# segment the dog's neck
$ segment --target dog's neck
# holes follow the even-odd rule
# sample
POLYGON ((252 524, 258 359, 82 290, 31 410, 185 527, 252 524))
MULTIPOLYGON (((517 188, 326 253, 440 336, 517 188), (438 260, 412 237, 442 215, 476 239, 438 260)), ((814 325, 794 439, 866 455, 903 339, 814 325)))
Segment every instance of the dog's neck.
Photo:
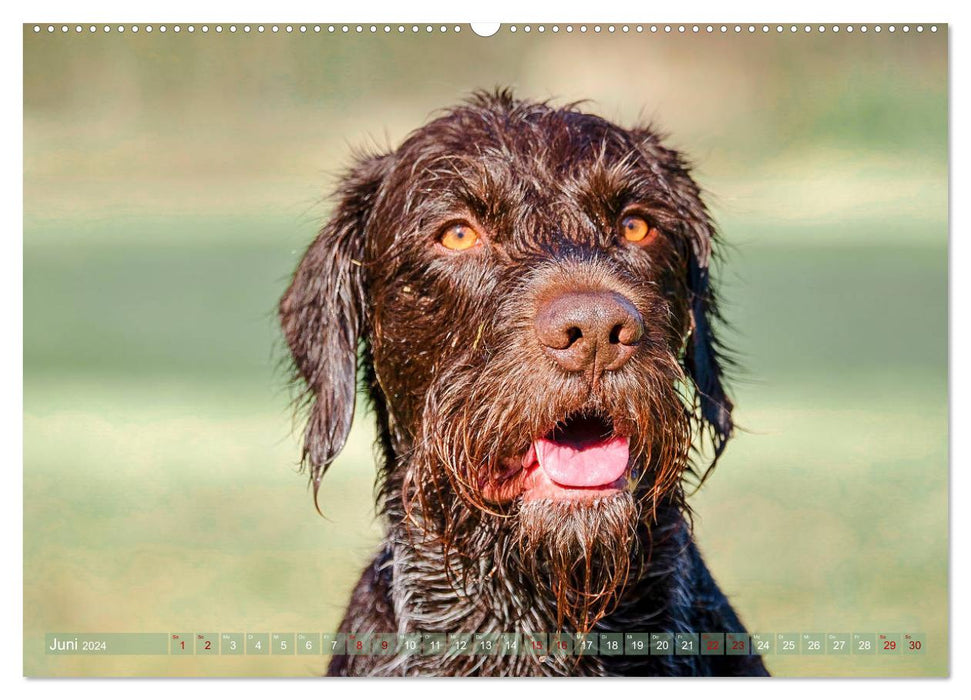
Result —
MULTIPOLYGON (((571 625, 558 623, 555 598, 542 581, 536 581, 511 553, 518 547, 509 529, 497 529, 495 542, 472 561, 464 560, 457 551, 445 552, 438 538, 416 531, 412 520, 402 517, 402 511, 392 505, 387 510, 390 528, 380 569, 388 584, 398 633, 573 633, 571 625)), ((677 507, 660 508, 648 537, 653 541, 640 543, 649 549, 649 558, 639 577, 628 584, 615 609, 594 625, 597 632, 682 629, 678 601, 671 600, 679 588, 671 582, 679 577, 691 538, 687 524, 677 507)), ((609 672, 602 657, 540 655, 496 656, 473 654, 455 660, 467 666, 461 673, 491 675, 603 675, 609 672)), ((437 664, 418 655, 394 660, 409 667, 412 672, 433 673, 437 664)))

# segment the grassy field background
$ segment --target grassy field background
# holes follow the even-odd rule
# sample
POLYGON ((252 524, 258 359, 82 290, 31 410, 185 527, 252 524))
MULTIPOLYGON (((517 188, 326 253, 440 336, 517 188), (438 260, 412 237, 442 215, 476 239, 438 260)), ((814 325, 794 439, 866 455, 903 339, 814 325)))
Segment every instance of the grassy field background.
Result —
POLYGON ((593 100, 588 108, 624 123, 654 119, 693 159, 729 247, 719 279, 743 372, 734 384, 740 432, 709 482, 693 497, 699 541, 714 574, 753 632, 914 632, 926 634, 926 653, 913 656, 770 656, 766 663, 776 675, 943 675, 948 673, 947 145, 946 35, 790 36, 513 35, 477 39, 466 29, 457 36, 185 35, 37 36, 25 29, 24 414, 24 670, 26 675, 315 675, 325 659, 305 657, 54 657, 42 653, 45 632, 298 632, 335 630, 350 590, 381 534, 373 512, 372 424, 360 413, 348 446, 323 483, 320 519, 295 464, 300 449, 289 408, 273 306, 328 208, 321 198, 354 145, 394 144, 437 109, 478 88, 509 84, 524 96, 593 100))

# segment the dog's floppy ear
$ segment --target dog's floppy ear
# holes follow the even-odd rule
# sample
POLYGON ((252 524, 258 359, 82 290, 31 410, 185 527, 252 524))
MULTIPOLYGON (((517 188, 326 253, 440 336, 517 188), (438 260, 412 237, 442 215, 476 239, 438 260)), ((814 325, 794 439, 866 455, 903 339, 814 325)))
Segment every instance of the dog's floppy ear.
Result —
POLYGON ((714 294, 710 283, 709 268, 711 257, 711 224, 704 217, 705 239, 693 241, 689 253, 688 276, 688 286, 690 298, 691 330, 687 343, 684 361, 686 371, 694 383, 700 407, 701 418, 710 428, 716 459, 722 452, 733 432, 732 403, 723 387, 722 350, 714 332, 713 323, 718 317, 714 294))
POLYGON ((279 306, 280 321, 293 360, 295 379, 304 385, 309 405, 309 415, 304 436, 302 462, 309 465, 315 498, 322 475, 344 446, 351 426, 356 394, 357 349, 365 320, 363 265, 367 222, 388 166, 388 156, 363 157, 344 177, 336 193, 337 205, 329 221, 306 251, 279 306))
POLYGON ((690 167, 678 151, 661 146, 660 135, 652 127, 634 130, 637 140, 659 178, 660 184, 673 199, 687 234, 687 254, 688 258, 686 286, 689 298, 690 330, 685 349, 684 368, 694 385, 701 422, 710 430, 716 462, 733 433, 732 404, 723 386, 724 349, 718 341, 713 325, 720 320, 714 291, 711 284, 709 270, 712 261, 715 229, 701 195, 700 188, 690 175, 690 167))
POLYGON ((690 166, 678 152, 660 145, 660 136, 650 128, 637 132, 650 158, 661 165, 662 184, 674 200, 687 235, 687 285, 691 325, 684 356, 684 368, 694 385, 701 422, 709 430, 717 460, 733 433, 732 404, 723 386, 723 366, 726 362, 724 349, 717 339, 714 325, 720 321, 715 294, 709 275, 715 237, 715 228, 702 198, 700 189, 689 173, 690 166))

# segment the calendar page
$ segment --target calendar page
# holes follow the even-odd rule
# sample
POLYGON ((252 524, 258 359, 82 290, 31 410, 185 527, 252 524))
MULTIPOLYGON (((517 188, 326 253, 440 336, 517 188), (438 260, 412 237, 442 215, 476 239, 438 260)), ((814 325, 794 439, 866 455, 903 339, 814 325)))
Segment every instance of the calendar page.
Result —
POLYGON ((614 676, 942 677, 948 674, 948 26, 944 24, 423 24, 227 23, 25 24, 23 28, 24 675, 29 677, 614 676))

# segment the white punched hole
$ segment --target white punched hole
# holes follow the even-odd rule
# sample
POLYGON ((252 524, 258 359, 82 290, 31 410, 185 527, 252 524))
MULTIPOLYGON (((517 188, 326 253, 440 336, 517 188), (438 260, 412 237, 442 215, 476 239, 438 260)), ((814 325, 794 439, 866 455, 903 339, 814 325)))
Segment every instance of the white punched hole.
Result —
POLYGON ((499 31, 501 24, 497 22, 498 23, 472 23, 471 26, 472 31, 477 35, 481 37, 489 37, 495 34, 499 31))

